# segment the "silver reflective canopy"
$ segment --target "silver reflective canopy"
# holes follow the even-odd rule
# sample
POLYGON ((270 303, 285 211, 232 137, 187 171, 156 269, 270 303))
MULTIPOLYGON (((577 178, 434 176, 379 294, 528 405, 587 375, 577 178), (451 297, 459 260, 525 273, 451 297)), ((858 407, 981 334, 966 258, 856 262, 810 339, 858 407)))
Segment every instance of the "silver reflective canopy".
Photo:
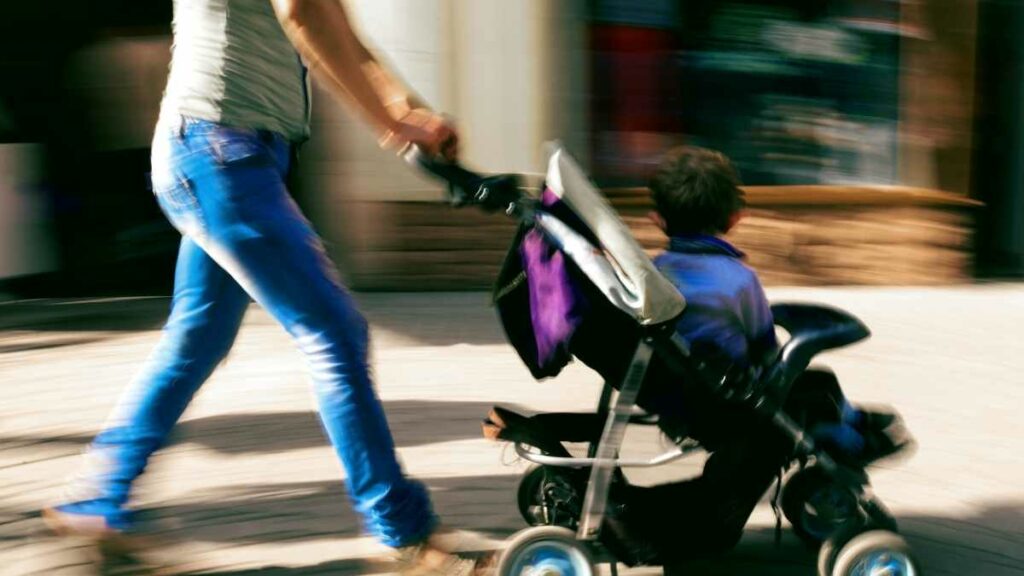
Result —
POLYGON ((545 232, 615 306, 632 317, 642 325, 653 325, 675 319, 685 309, 685 300, 678 290, 657 270, 629 230, 606 200, 590 182, 576 162, 565 152, 560 143, 553 143, 548 146, 549 152, 546 185, 555 194, 582 220, 602 244, 597 248, 555 217, 545 214, 538 214, 537 222, 545 232))

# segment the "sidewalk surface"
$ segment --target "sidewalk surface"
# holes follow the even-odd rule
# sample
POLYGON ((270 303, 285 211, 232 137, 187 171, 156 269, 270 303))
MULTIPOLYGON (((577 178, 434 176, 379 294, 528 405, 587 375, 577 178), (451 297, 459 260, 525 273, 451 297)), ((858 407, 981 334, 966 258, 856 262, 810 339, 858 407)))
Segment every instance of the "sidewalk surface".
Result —
MULTIPOLYGON (((997 285, 942 289, 780 289, 769 292, 773 300, 823 302, 849 310, 873 328, 871 340, 820 358, 837 372, 849 396, 855 400, 893 404, 900 409, 921 446, 912 460, 878 467, 871 473, 876 491, 897 517, 929 575, 1008 576, 1024 572, 1024 285, 997 285)), ((281 329, 261 310, 253 306, 232 354, 195 399, 169 447, 158 454, 138 487, 137 502, 162 544, 154 554, 162 564, 188 574, 254 575, 387 574, 389 564, 378 559, 383 549, 363 535, 347 501, 339 467, 319 427, 300 358, 281 329)), ((407 471, 430 485, 437 509, 447 524, 470 532, 469 547, 492 547, 523 526, 513 503, 521 470, 508 449, 480 438, 479 422, 492 404, 516 405, 528 411, 592 409, 601 388, 595 374, 576 364, 554 381, 535 383, 506 342, 485 294, 465 294, 371 294, 358 297, 373 327, 375 377, 407 471)), ((41 505, 53 501, 120 391, 155 343, 169 302, 165 299, 0 303, 0 574, 81 574, 84 569, 78 549, 45 533, 37 516, 41 505)), ((688 574, 813 576, 815 559, 788 530, 779 549, 773 545, 774 520, 767 505, 761 505, 737 551, 720 562, 698 566, 688 574)), ((645 483, 695 474, 700 457, 631 477, 645 483)), ((654 436, 631 433, 627 453, 652 454, 663 447, 654 436)), ((621 574, 659 574, 661 570, 635 569, 621 574)))

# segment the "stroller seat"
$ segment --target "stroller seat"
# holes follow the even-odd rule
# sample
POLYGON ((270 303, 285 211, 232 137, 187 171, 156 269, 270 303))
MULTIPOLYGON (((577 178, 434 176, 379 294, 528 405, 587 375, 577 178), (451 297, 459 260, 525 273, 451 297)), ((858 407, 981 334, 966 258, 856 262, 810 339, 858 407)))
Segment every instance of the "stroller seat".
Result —
POLYGON ((791 378, 804 371, 816 355, 826 350, 842 347, 862 340, 870 336, 870 330, 857 318, 839 309, 819 305, 797 304, 774 304, 771 308, 775 324, 789 333, 790 338, 781 349, 772 370, 791 378))

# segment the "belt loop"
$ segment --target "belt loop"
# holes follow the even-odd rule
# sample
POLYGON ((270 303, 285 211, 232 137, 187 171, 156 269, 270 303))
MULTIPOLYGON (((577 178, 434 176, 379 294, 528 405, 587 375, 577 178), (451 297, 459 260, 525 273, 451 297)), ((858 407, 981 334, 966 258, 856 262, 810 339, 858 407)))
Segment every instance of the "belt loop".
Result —
POLYGON ((184 139, 186 130, 187 123, 186 122, 186 118, 182 115, 178 115, 178 133, 179 139, 184 139))

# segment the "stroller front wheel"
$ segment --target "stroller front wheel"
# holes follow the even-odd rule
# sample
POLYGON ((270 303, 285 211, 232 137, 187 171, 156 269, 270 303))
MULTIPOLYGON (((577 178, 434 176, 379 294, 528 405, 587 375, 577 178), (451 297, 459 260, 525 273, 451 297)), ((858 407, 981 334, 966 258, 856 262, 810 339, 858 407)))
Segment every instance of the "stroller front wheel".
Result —
POLYGON ((586 545, 576 540, 575 535, 570 529, 552 526, 543 526, 524 529, 513 537, 499 559, 496 570, 497 576, 595 576, 596 570, 589 550, 586 545))
POLYGON ((881 529, 872 529, 861 523, 853 523, 841 529, 826 540, 819 551, 817 570, 818 576, 920 576, 920 570, 910 552, 909 546, 901 536, 889 530, 881 529))
POLYGON ((858 534, 840 549, 830 576, 919 576, 920 572, 911 554, 909 546, 903 537, 887 530, 872 530, 858 534))
POLYGON ((792 473, 784 485, 781 501, 782 510, 797 536, 811 547, 817 547, 843 526, 859 517, 859 506, 857 498, 849 489, 833 480, 824 470, 816 466, 811 466, 792 473))

